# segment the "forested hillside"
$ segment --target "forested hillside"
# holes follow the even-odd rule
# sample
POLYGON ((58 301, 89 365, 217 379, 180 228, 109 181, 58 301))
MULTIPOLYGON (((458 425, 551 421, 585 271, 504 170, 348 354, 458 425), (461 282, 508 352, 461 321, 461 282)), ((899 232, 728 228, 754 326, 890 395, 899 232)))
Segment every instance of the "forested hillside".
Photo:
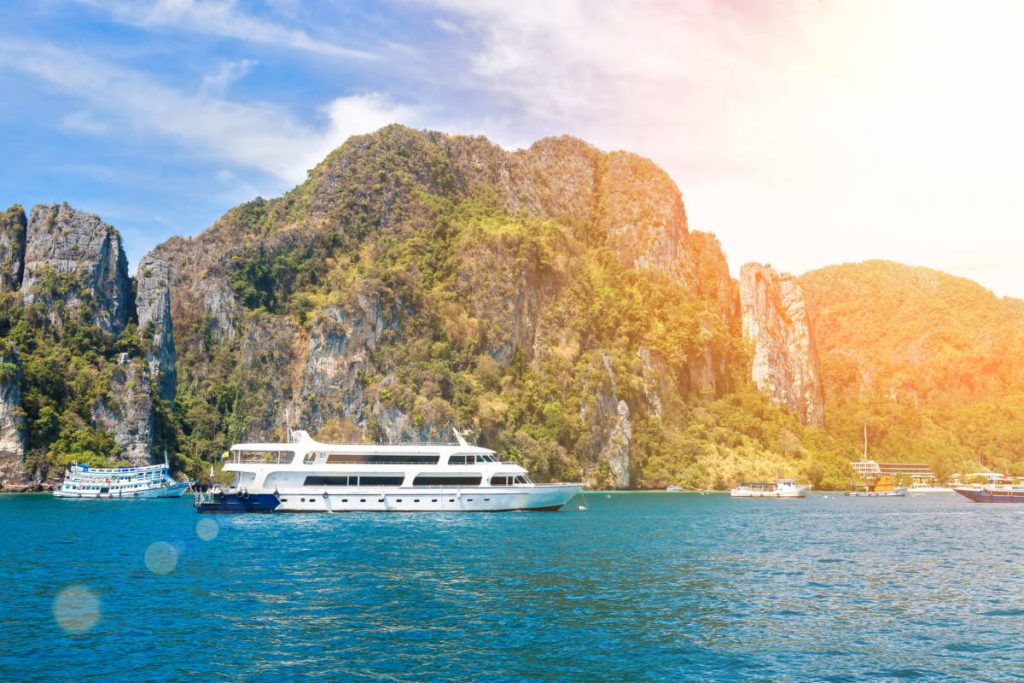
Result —
POLYGON ((825 426, 852 451, 859 449, 863 425, 867 422, 872 456, 882 460, 931 462, 939 473, 985 466, 1024 474, 1024 303, 1015 299, 1000 299, 976 283, 932 270, 880 260, 818 269, 800 279, 813 312, 826 399, 825 426))

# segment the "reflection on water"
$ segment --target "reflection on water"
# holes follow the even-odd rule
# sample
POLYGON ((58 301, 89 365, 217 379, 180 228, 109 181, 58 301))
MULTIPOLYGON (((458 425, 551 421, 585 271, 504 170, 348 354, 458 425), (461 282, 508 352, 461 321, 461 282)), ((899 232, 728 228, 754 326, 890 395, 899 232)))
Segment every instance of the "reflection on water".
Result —
POLYGON ((186 501, 155 501, 145 506, 123 506, 104 501, 57 501, 45 496, 0 496, 0 521, 8 539, 0 569, 16 579, 0 609, 0 680, 175 679, 209 674, 242 681, 311 677, 340 680, 851 680, 889 678, 1000 680, 1021 675, 1020 617, 1024 615, 1023 509, 972 504, 957 496, 940 494, 902 499, 850 499, 813 495, 805 501, 734 501, 723 495, 653 494, 587 495, 588 512, 483 514, 418 514, 256 515, 197 518, 186 501))

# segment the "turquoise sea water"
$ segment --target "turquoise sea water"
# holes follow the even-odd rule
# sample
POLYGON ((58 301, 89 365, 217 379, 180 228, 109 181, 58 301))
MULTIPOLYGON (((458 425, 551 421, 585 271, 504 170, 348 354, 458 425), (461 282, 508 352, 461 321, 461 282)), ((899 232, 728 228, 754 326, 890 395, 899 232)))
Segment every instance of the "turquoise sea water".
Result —
POLYGON ((188 501, 61 501, 45 495, 0 496, 2 599, 0 606, 0 679, 14 681, 329 680, 588 681, 781 680, 1024 680, 1024 506, 986 506, 944 493, 903 499, 856 499, 817 494, 803 501, 739 501, 724 495, 587 493, 588 510, 553 513, 457 514, 382 514, 199 516, 188 501))

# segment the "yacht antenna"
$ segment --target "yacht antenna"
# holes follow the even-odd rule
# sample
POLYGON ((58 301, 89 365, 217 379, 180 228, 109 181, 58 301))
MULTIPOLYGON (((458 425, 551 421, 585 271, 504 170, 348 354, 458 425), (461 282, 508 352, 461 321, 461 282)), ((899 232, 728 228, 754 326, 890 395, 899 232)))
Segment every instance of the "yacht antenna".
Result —
POLYGON ((462 447, 468 447, 468 444, 464 438, 462 434, 457 427, 453 427, 453 431, 457 440, 458 444, 462 447))
POLYGON ((292 434, 290 426, 290 406, 286 410, 286 416, 285 414, 286 422, 286 442, 291 443, 292 441, 292 434))

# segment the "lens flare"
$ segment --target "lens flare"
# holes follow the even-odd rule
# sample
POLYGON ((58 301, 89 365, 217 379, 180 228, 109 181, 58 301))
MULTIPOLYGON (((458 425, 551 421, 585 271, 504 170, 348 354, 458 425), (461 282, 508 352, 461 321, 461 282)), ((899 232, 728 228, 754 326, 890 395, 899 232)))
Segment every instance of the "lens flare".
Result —
POLYGON ((165 575, 173 572, 176 567, 178 554, 176 549, 170 543, 159 541, 150 545, 145 552, 145 562, 148 569, 155 574, 161 575, 165 575))
POLYGON ((213 541, 219 536, 219 526, 216 521, 208 517, 204 517, 197 522, 196 529, 197 536, 204 541, 213 541))
POLYGON ((92 629, 100 618, 101 608, 99 599, 95 592, 84 586, 68 586, 60 592, 55 600, 53 609, 55 620, 66 631, 73 634, 79 634, 84 633, 92 629))

